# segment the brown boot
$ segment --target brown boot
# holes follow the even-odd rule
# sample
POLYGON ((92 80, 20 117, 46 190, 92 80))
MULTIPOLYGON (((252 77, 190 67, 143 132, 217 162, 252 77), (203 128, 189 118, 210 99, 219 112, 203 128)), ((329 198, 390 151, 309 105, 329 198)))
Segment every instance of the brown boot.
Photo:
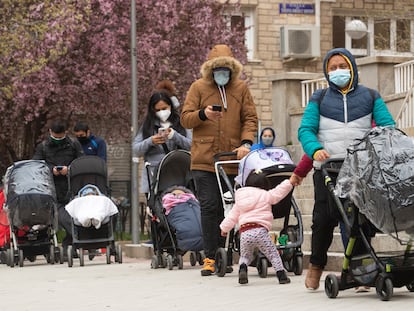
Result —
POLYGON ((320 279, 323 271, 323 269, 318 266, 314 265, 310 263, 308 269, 305 281, 305 286, 307 289, 316 290, 319 288, 320 279))

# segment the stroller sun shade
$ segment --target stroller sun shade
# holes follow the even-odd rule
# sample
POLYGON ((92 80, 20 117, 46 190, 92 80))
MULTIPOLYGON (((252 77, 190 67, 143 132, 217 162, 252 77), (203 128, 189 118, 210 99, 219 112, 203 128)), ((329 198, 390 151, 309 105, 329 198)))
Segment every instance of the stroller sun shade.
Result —
POLYGON ((405 231, 410 234, 414 234, 414 139, 405 135, 397 129, 386 127, 375 127, 360 140, 356 140, 348 149, 347 155, 338 175, 335 191, 339 197, 348 198, 359 208, 360 212, 366 216, 368 220, 384 233, 394 235, 401 231, 405 231))
MULTIPOLYGON (((239 185, 244 186, 246 180, 249 174, 252 170, 259 169, 263 169, 271 167, 277 165, 283 165, 290 166, 294 164, 292 160, 288 151, 282 148, 276 147, 269 148, 259 149, 252 151, 248 154, 240 161, 238 174, 235 180, 239 185)), ((293 171, 290 167, 287 171, 293 171)), ((279 169, 283 169, 281 166, 279 169)))

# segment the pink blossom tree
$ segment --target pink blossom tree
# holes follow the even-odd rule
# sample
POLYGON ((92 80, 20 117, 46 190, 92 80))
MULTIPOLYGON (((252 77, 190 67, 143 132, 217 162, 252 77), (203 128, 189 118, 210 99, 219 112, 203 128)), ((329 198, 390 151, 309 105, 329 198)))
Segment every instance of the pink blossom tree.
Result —
MULTIPOLYGON (((0 130, 0 172, 15 160, 31 158, 35 146, 44 136, 49 121, 56 118, 66 119, 71 126, 80 118, 89 121, 94 132, 103 136, 111 142, 130 138, 131 53, 130 48, 130 0, 83 0, 71 2, 64 0, 23 0, 19 1, 5 0, 0 6, 0 20, 4 26, 0 31, 0 130)), ((137 10, 137 65, 139 120, 143 118, 149 96, 157 82, 163 79, 169 79, 175 82, 180 100, 184 99, 185 93, 191 84, 199 75, 199 70, 213 44, 224 43, 231 46, 237 58, 243 62, 246 58, 243 29, 230 31, 222 14, 227 4, 221 4, 214 0, 141 0, 136 2, 137 10)))

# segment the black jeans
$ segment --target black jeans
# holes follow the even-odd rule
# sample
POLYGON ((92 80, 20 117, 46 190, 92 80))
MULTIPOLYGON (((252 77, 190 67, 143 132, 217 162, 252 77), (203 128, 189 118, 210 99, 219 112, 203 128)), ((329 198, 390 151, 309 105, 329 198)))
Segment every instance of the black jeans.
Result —
POLYGON ((65 249, 67 246, 72 244, 72 221, 71 217, 65 208, 66 203, 58 203, 58 222, 59 226, 65 230, 66 234, 62 242, 62 245, 65 249))
MULTIPOLYGON (((205 171, 193 170, 192 173, 195 185, 197 199, 199 200, 201 208, 201 220, 203 235, 203 243, 205 254, 207 258, 214 259, 217 248, 224 247, 225 242, 225 238, 221 237, 219 225, 224 218, 224 212, 221 195, 217 179, 215 173, 205 171)), ((234 183, 234 176, 229 176, 231 182, 234 183)), ((222 183, 224 189, 223 192, 227 191, 227 187, 222 183)))
POLYGON ((314 196, 315 200, 312 219, 312 227, 311 252, 310 263, 318 266, 324 268, 327 262, 327 252, 332 242, 334 229, 338 224, 338 218, 333 215, 329 206, 330 193, 325 185, 323 176, 320 170, 315 170, 313 177, 314 185, 314 196))

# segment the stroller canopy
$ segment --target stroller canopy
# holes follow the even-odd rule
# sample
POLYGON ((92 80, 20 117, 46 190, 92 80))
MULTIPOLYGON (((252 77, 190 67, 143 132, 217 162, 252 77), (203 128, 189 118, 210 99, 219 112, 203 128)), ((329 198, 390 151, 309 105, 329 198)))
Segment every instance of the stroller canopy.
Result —
POLYGON ((102 194, 107 195, 109 194, 109 188, 107 172, 107 166, 105 160, 97 156, 91 155, 87 155, 74 159, 69 166, 69 188, 70 196, 73 197, 77 195, 78 193, 85 185, 90 184, 97 186, 102 194))
POLYGON ((170 152, 166 155, 163 158, 160 162, 155 175, 155 180, 152 181, 153 185, 153 189, 154 194, 161 193, 167 189, 173 186, 181 186, 188 187, 191 180, 190 176, 190 172, 191 156, 189 152, 185 150, 178 149, 170 152))
POLYGON ((294 171, 290 168, 295 166, 288 151, 282 148, 278 147, 269 147, 271 148, 258 149, 252 151, 248 154, 240 161, 238 174, 235 180, 239 185, 244 186, 245 181, 252 170, 259 169, 263 169, 278 166, 279 171, 285 168, 289 171, 294 171))
POLYGON ((414 235, 414 139, 405 135, 404 133, 397 129, 386 127, 375 127, 367 135, 350 146, 338 176, 335 191, 339 197, 348 198, 359 208, 360 212, 366 216, 368 220, 384 233, 393 234, 403 230, 414 235))

